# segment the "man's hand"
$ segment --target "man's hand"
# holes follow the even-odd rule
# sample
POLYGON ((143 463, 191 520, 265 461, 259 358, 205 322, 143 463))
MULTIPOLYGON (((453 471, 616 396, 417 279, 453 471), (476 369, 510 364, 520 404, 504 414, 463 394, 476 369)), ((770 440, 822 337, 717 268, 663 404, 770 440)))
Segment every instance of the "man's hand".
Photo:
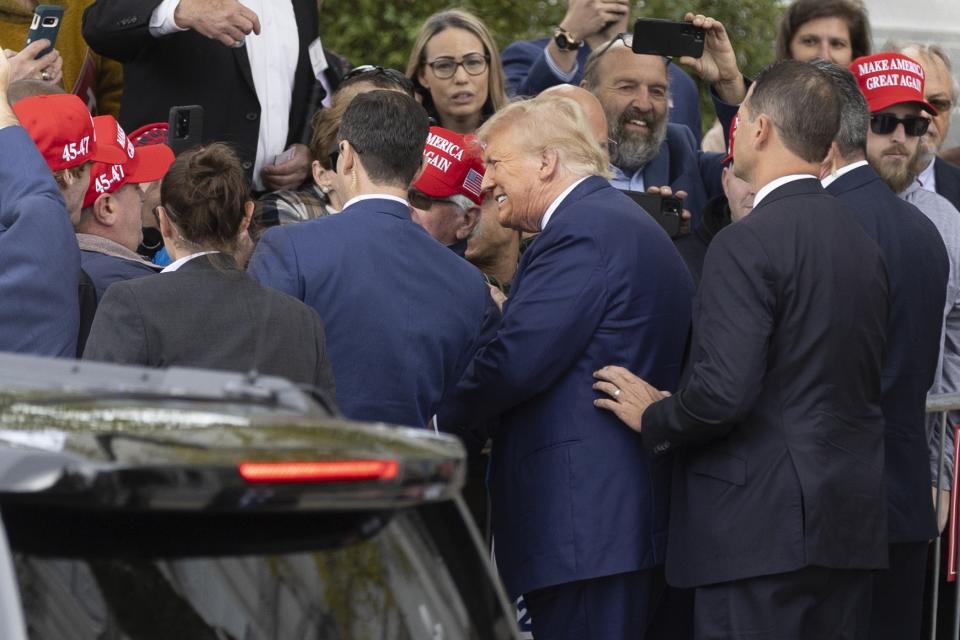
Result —
POLYGON ((311 160, 308 148, 302 144, 295 144, 290 147, 294 152, 293 158, 281 164, 264 166, 261 172, 261 177, 266 188, 271 191, 289 189, 295 189, 303 183, 309 172, 311 160))
POLYGON ((598 380, 593 385, 593 389, 607 394, 611 398, 599 398, 594 400, 594 406, 611 411, 622 421, 639 434, 642 430, 642 418, 646 409, 655 402, 670 396, 670 392, 658 390, 623 367, 615 366, 608 366, 594 372, 593 377, 598 380))
POLYGON ((62 69, 63 61, 58 51, 53 50, 37 60, 33 58, 51 44, 48 39, 41 39, 31 43, 19 52, 7 49, 3 52, 5 58, 9 59, 11 68, 11 82, 24 79, 32 79, 41 80, 55 84, 60 84, 62 80, 62 69))
POLYGON ((252 32, 259 35, 261 30, 260 22, 257 14, 236 0, 180 0, 174 14, 174 21, 180 28, 191 29, 209 38, 214 39, 229 47, 237 47, 242 45, 245 37, 252 32))
POLYGON ((699 14, 687 13, 683 20, 705 30, 704 52, 700 58, 680 57, 677 62, 688 66, 704 80, 713 86, 721 100, 729 104, 740 104, 746 95, 746 86, 738 66, 736 56, 725 29, 719 21, 699 14))
POLYGON ((619 31, 615 31, 607 36, 607 31, 614 25, 625 24, 629 13, 630 7, 628 0, 569 0, 567 13, 560 23, 560 27, 568 31, 579 40, 584 40, 593 36, 602 35, 607 39, 614 36, 619 31))
MULTIPOLYGON (((681 220, 679 234, 684 235, 690 233, 692 216, 691 212, 684 208, 681 213, 681 220)), ((646 192, 666 197, 674 196, 671 186, 664 186, 662 187, 649 187, 646 192)), ((676 197, 683 201, 688 196, 687 192, 681 190, 676 193, 676 197)))
MULTIPOLYGON (((951 491, 944 491, 939 495, 940 507, 938 526, 938 531, 941 535, 947 526, 951 496, 951 491)), ((938 498, 938 489, 935 485, 932 489, 932 496, 935 513, 937 508, 938 498)))

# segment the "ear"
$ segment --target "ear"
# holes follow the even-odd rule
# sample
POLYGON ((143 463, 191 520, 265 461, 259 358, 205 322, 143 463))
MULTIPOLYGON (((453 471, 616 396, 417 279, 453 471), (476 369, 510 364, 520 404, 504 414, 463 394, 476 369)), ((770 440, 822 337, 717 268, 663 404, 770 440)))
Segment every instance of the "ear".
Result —
POLYGON ((169 220, 164 209, 160 208, 158 212, 159 227, 161 234, 165 241, 173 238, 176 232, 172 224, 169 220))
POLYGON ((474 205, 469 207, 461 218, 455 232, 457 240, 463 240, 469 237, 477 225, 480 219, 481 210, 480 206, 474 205))
POLYGON ((820 174, 819 176, 821 180, 835 173, 837 169, 837 159, 839 156, 838 148, 835 142, 832 142, 826 156, 820 164, 820 174))
POLYGON ((247 200, 244 205, 244 210, 245 212, 239 230, 238 235, 241 235, 248 230, 255 208, 255 203, 251 200, 247 200))
POLYGON ((115 225, 117 221, 117 213, 118 211, 117 204, 111 194, 102 194, 97 197, 92 207, 95 220, 101 225, 111 227, 115 225))
POLYGON ((429 92, 430 88, 426 71, 428 67, 424 63, 420 68, 417 75, 417 79, 419 83, 423 88, 429 92))
POLYGON ((772 121, 766 114, 760 114, 757 118, 757 124, 755 128, 754 144, 756 148, 761 149, 765 147, 772 139, 774 134, 773 132, 774 126, 772 121))
MULTIPOLYGON (((340 154, 340 160, 343 175, 348 175, 357 168, 358 161, 357 154, 353 148, 349 141, 341 141, 341 145, 342 150, 340 154)), ((336 171, 337 167, 334 167, 334 171, 336 171)))
POLYGON ((540 153, 540 163, 538 175, 542 181, 548 181, 556 175, 560 169, 559 154, 555 149, 547 149, 540 153))

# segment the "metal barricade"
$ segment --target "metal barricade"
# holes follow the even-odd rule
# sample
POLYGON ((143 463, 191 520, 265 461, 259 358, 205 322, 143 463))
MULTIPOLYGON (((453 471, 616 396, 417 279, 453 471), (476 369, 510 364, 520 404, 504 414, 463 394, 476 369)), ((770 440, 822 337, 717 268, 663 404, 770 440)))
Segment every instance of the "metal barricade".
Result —
MULTIPOLYGON (((928 395, 926 412, 936 414, 935 428, 939 431, 940 443, 938 466, 939 489, 936 503, 937 523, 941 521, 941 492, 950 489, 945 480, 946 460, 947 428, 954 432, 955 426, 949 424, 948 411, 960 411, 960 393, 928 395)), ((942 546, 943 536, 938 536, 934 543, 933 574, 931 584, 930 640, 938 640, 938 617, 940 604, 940 581, 943 551, 942 546)), ((945 605, 953 607, 952 626, 952 634, 949 638, 960 638, 960 584, 955 582, 956 591, 954 601, 945 605)), ((951 495, 953 505, 957 504, 956 486, 960 471, 957 467, 960 457, 954 454, 954 491, 951 495)), ((947 531, 955 549, 958 532, 948 519, 947 531)), ((956 573, 958 569, 958 558, 954 556, 952 567, 948 567, 948 572, 956 573)), ((958 514, 954 513, 953 518, 958 514)))

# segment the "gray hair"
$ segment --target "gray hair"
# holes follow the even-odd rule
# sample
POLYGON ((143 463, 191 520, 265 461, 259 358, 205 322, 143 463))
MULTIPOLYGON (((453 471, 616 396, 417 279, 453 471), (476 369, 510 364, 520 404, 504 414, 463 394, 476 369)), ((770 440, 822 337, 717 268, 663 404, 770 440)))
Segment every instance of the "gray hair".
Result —
POLYGON ((944 66, 951 78, 952 102, 956 103, 960 96, 960 83, 957 78, 953 74, 952 64, 949 57, 945 51, 940 45, 934 44, 924 44, 916 42, 909 42, 901 44, 891 40, 886 43, 884 47, 884 51, 893 51, 901 53, 908 49, 915 50, 921 55, 931 60, 939 60, 944 66))

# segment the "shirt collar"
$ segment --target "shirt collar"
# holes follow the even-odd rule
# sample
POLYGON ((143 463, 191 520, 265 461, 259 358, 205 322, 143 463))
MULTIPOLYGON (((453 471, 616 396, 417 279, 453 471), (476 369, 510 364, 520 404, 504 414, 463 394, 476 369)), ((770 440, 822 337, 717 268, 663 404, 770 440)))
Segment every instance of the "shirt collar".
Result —
POLYGON ((218 253, 220 251, 203 251, 194 253, 184 257, 180 258, 164 268, 160 273, 165 273, 177 271, 179 269, 188 262, 198 257, 209 254, 218 253))
POLYGON ((755 196, 753 208, 754 210, 759 207, 763 199, 773 191, 779 187, 794 181, 805 179, 816 179, 816 176, 809 174, 790 174, 792 175, 783 176, 768 183, 758 190, 755 196))
POLYGON ((935 161, 935 156, 928 164, 926 168, 921 171, 917 177, 920 187, 931 192, 936 192, 935 161))
POLYGON ((564 190, 552 203, 548 208, 542 218, 540 226, 542 231, 547 225, 553 214, 565 198, 580 184, 590 176, 586 176, 576 181, 564 190))
POLYGON ((342 212, 352 205, 365 200, 378 199, 391 200, 400 203, 409 208, 409 203, 405 200, 396 196, 384 194, 367 194, 365 195, 356 196, 346 202, 341 209, 342 212))
POLYGON ((821 180, 821 184, 825 188, 844 175, 869 163, 865 160, 861 160, 847 165, 836 170, 831 174, 821 180))

